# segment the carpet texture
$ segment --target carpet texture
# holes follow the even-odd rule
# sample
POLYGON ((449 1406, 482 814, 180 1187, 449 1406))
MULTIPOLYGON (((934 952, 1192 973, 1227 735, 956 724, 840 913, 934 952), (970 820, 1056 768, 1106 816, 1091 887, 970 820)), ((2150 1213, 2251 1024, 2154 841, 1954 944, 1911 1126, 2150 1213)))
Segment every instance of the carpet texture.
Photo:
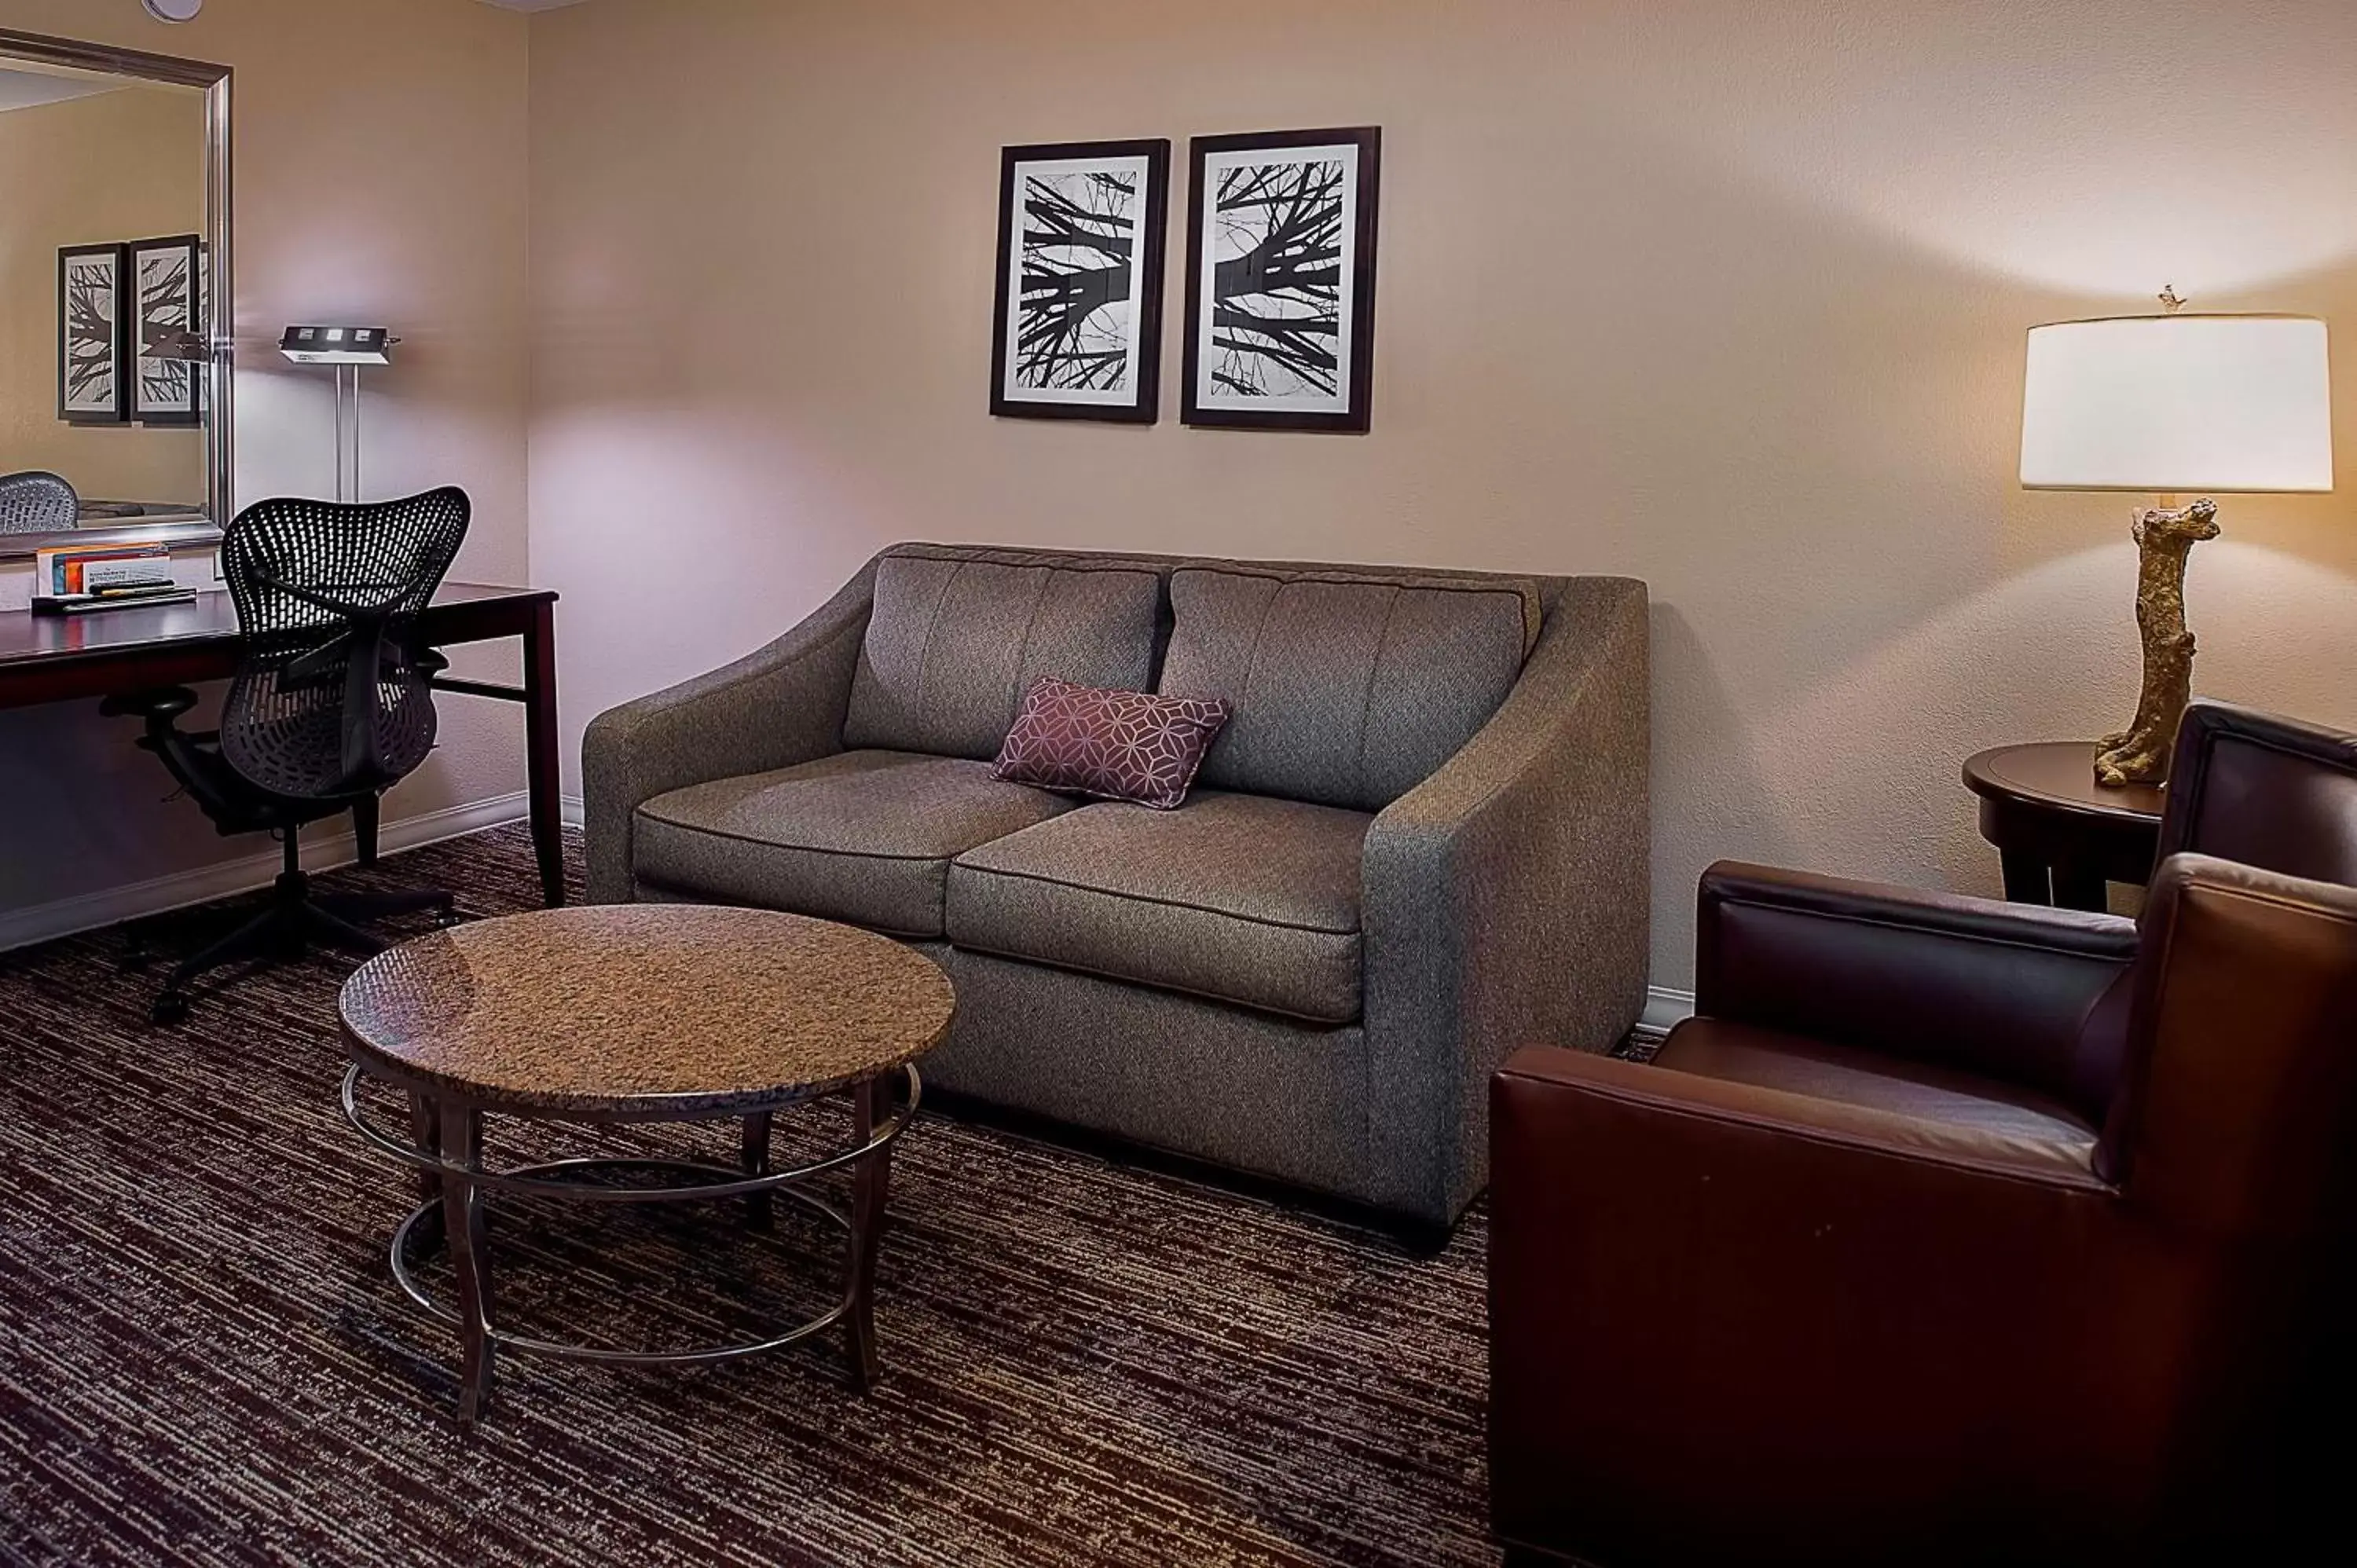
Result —
MULTIPOLYGON (((332 1009, 346 962, 317 958, 200 999, 178 1029, 145 1025, 155 976, 120 972, 121 936, 100 933, 0 957, 0 1563, 576 1564, 1406 1564, 1494 1563, 1485 1528, 1483 1220, 1478 1208, 1437 1258, 1289 1207, 929 1113, 897 1147, 877 1310, 886 1375, 871 1398, 847 1391, 835 1336, 741 1363, 692 1370, 619 1369, 508 1355, 487 1423, 464 1435, 452 1423, 454 1336, 413 1310, 386 1274, 384 1243, 413 1199, 408 1175, 365 1151, 335 1106, 343 1061, 332 1009)), ((492 1219, 501 1326, 645 1344, 734 1335, 823 1303, 839 1254, 823 1230, 780 1218, 778 1244, 745 1236, 726 1204, 628 1211, 510 1204, 492 1219)), ((528 843, 506 828, 326 878, 333 886, 446 885, 475 916, 533 906, 528 843)), ((730 1152, 726 1127, 596 1133, 574 1145, 730 1152)), ((517 1159, 554 1153, 550 1131, 492 1119, 492 1148, 517 1159)), ((785 1128, 780 1152, 820 1147, 842 1124, 785 1128)))

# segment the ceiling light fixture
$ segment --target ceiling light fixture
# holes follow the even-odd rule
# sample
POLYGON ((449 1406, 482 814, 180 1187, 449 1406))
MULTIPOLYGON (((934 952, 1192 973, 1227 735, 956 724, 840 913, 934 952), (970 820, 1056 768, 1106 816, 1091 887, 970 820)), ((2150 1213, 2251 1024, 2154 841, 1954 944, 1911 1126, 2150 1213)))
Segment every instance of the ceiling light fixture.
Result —
POLYGON ((165 23, 184 23, 195 17, 201 9, 204 0, 141 0, 144 9, 153 17, 165 23))

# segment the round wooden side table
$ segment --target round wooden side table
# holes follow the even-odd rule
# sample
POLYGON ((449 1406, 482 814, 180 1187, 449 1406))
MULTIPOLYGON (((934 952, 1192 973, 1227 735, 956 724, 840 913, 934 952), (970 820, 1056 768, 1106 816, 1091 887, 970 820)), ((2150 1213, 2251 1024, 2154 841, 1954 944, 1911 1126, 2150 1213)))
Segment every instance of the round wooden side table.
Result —
POLYGON ((2093 777, 2094 743, 2075 741, 2016 745, 1981 751, 1964 763, 1963 781, 1979 799, 1979 832, 2000 854, 2007 899, 2098 912, 2107 908, 2106 883, 2146 884, 2154 867, 2166 791, 2162 786, 2104 787, 2093 777))

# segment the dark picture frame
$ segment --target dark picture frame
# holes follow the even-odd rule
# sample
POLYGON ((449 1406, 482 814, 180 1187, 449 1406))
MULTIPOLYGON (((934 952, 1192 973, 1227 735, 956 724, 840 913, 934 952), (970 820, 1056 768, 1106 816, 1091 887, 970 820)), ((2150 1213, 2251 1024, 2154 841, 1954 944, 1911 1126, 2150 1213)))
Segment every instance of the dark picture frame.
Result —
POLYGON ((1152 424, 1158 418, 1161 324, 1171 144, 1167 138, 1009 145, 1001 152, 989 410, 994 415, 1152 424))
POLYGON ((115 424, 128 421, 130 406, 126 348, 127 298, 127 247, 118 243, 59 247, 58 296, 59 419, 75 424, 115 424))
POLYGON ((194 426, 201 423, 209 362, 147 353, 153 334, 160 331, 203 332, 205 252, 200 238, 193 233, 131 242, 127 248, 126 289, 129 305, 131 418, 152 426, 194 426))
POLYGON ((1381 127, 1361 126, 1191 138, 1181 420, 1196 426, 1363 433, 1370 429, 1380 179, 1381 127))

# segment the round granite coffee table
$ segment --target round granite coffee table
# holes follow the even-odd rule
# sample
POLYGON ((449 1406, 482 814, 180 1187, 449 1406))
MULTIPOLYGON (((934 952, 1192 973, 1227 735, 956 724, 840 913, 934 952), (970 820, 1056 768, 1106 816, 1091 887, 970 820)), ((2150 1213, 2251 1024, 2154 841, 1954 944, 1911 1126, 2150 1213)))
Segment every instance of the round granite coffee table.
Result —
POLYGON ((922 1089, 915 1062, 945 1036, 954 1005, 951 984, 939 967, 896 941, 846 926, 770 911, 662 904, 557 908, 470 923, 404 943, 367 961, 343 987, 339 1008, 352 1064, 341 1092, 346 1118, 378 1149, 420 1171, 424 1200, 399 1227, 391 1248, 393 1276, 418 1306, 459 1331, 461 1423, 474 1422, 490 1395, 494 1347, 590 1360, 637 1364, 703 1362, 772 1350, 843 1324, 854 1386, 865 1390, 877 1372, 871 1301, 891 1144, 910 1123, 922 1089), (768 1229, 772 1194, 781 1193, 844 1230, 846 1240, 843 1293, 829 1310, 775 1335, 692 1349, 637 1351, 528 1337, 494 1324, 484 1197, 493 1190, 610 1204, 746 1199, 752 1228, 768 1229), (684 1159, 570 1159, 496 1170, 484 1160, 484 1113, 556 1122, 742 1121, 738 1165, 684 1159), (833 1095, 850 1099, 854 1130, 849 1144, 789 1169, 772 1169, 769 1150, 772 1115, 833 1095), (406 1144, 371 1125, 358 1099, 363 1074, 408 1092, 412 1124, 406 1144), (438 1305, 416 1279, 412 1256, 438 1231, 451 1256, 456 1309, 438 1305), (855 1173, 848 1213, 798 1184, 845 1166, 855 1173))

